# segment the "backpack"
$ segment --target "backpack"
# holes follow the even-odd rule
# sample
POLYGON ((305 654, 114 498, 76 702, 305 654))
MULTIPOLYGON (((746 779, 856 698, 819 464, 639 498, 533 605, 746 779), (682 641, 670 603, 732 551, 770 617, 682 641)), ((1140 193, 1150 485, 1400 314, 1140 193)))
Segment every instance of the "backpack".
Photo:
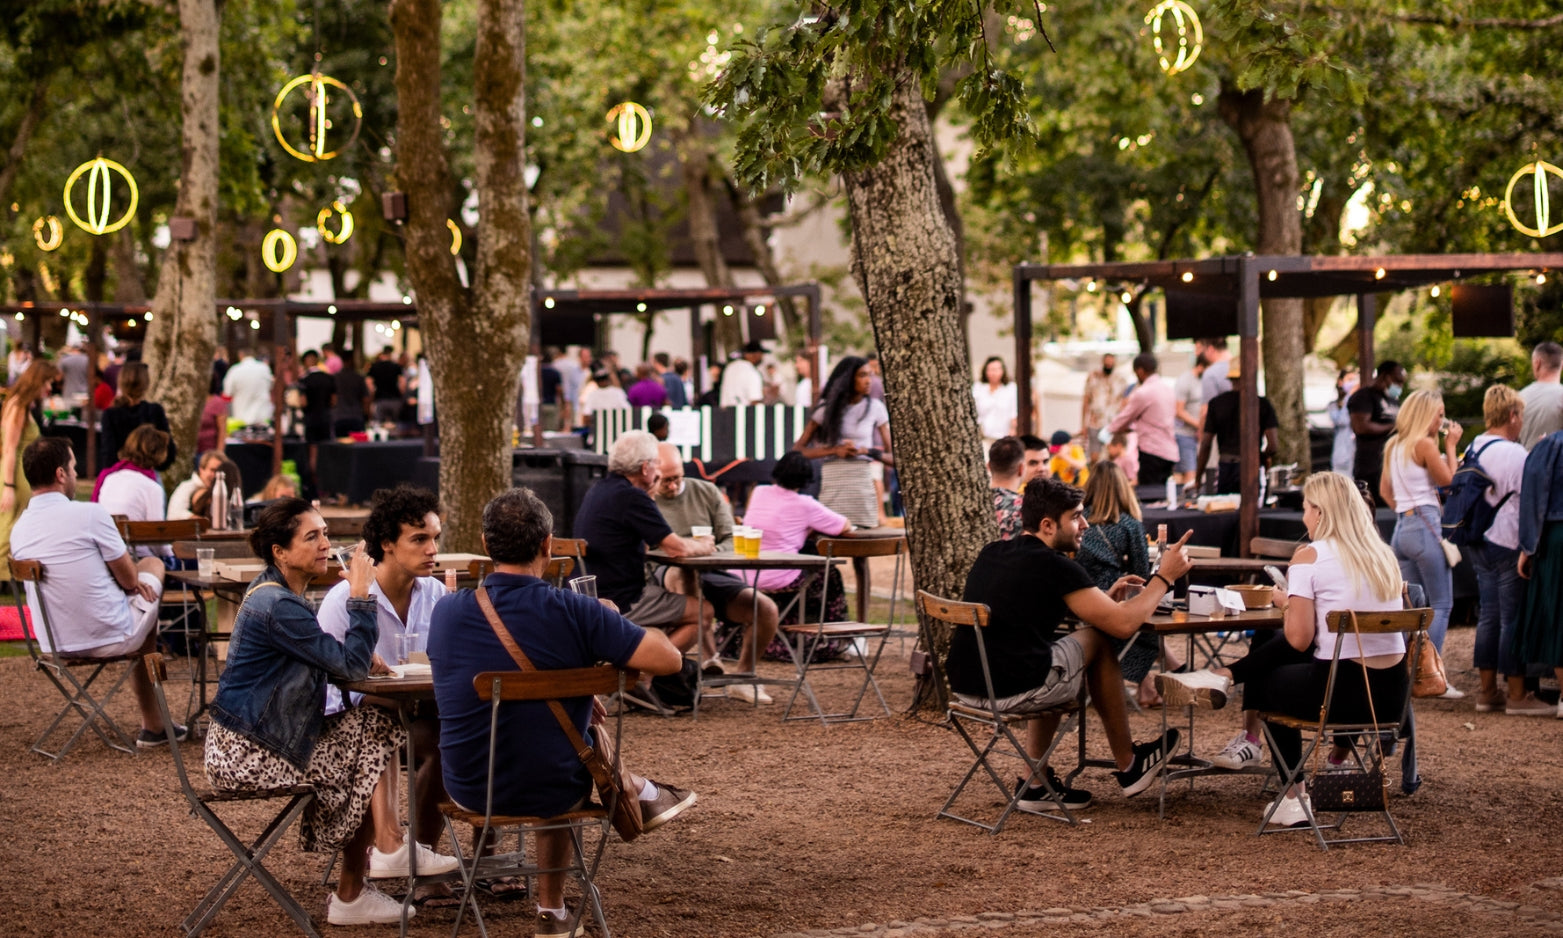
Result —
POLYGON ((1495 505, 1489 504, 1486 498, 1494 483, 1479 461, 1482 452, 1498 441, 1494 440, 1473 452, 1469 446, 1453 477, 1442 512, 1442 528, 1445 539, 1461 547, 1480 544, 1498 512, 1514 493, 1508 493, 1495 505))

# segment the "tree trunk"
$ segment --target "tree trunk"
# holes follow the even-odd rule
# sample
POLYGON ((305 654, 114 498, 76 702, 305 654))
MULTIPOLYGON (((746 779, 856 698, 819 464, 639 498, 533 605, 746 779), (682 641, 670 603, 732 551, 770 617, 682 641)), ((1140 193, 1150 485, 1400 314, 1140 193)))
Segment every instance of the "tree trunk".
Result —
MULTIPOLYGON (((1266 99, 1262 89, 1241 92, 1224 84, 1219 99, 1221 115, 1242 141, 1255 182, 1259 214, 1258 254, 1295 255, 1301 252, 1302 235, 1301 216, 1296 204, 1300 186, 1294 139, 1289 124, 1291 101, 1266 99)), ((1310 464, 1309 439, 1303 395, 1304 310, 1301 298, 1264 299, 1262 309, 1262 347, 1266 395, 1277 412, 1280 446, 1278 463, 1310 464)))
POLYGON ((440 51, 441 3, 437 0, 394 0, 390 12, 397 54, 398 136, 398 178, 409 199, 405 247, 408 273, 417 295, 419 321, 428 353, 440 426, 440 490, 446 510, 445 543, 449 550, 480 551, 481 511, 488 500, 513 485, 510 440, 512 408, 530 331, 529 279, 531 242, 524 179, 524 21, 522 0, 479 0, 473 87, 475 174, 480 216, 470 290, 460 285, 445 221, 451 216, 453 184, 440 125, 440 51))
MULTIPOLYGON (((692 249, 709 287, 730 287, 734 285, 730 269, 722 252, 711 183, 711 152, 705 141, 699 138, 697 129, 692 125, 678 140, 679 157, 686 197, 688 230, 692 249)), ((743 344, 740 314, 724 315, 718 309, 715 332, 718 360, 724 360, 727 353, 735 351, 743 344)))
MULTIPOLYGON (((762 218, 754 201, 724 167, 724 183, 742 228, 742 236, 764 281, 774 287, 785 283, 776 263, 774 254, 767 239, 762 218)), ((802 350, 806 343, 806 326, 799 317, 794 297, 780 295, 777 299, 777 309, 782 321, 782 332, 790 348, 802 350)))
POLYGON ((163 479, 170 489, 191 474, 200 418, 208 393, 218 328, 215 303, 217 219, 219 176, 219 34, 222 0, 178 0, 183 51, 181 86, 182 143, 179 188, 173 215, 196 219, 195 240, 171 242, 162 262, 143 354, 152 378, 148 397, 164 405, 179 457, 163 479))
POLYGON ((110 248, 110 257, 114 278, 113 298, 116 303, 137 304, 145 302, 146 298, 145 286, 140 265, 136 262, 136 243, 128 225, 116 233, 110 248))
POLYGON ((34 132, 45 113, 50 76, 46 74, 35 79, 28 105, 16 130, 6 156, 6 162, 0 169, 0 206, 9 201, 9 191, 19 171, 28 145, 34 132))
MULTIPOLYGON (((881 162, 870 169, 844 174, 852 227, 852 270, 868 309, 882 362, 897 466, 907 511, 907 529, 915 583, 940 597, 959 597, 970 566, 984 544, 996 537, 996 524, 988 492, 972 394, 968 352, 962 339, 960 266, 956 242, 939 202, 934 169, 935 151, 926 112, 915 81, 903 81, 891 105, 900 132, 881 162)), ((913 706, 941 709, 945 702, 944 682, 922 679, 913 706)), ((924 628, 924 638, 936 661, 942 662, 948 650, 949 634, 924 628)))

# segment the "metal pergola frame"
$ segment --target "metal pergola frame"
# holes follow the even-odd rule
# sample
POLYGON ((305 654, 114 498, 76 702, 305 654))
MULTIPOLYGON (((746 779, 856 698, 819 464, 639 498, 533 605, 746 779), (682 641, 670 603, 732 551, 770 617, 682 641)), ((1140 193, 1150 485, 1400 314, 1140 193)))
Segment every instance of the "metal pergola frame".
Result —
MULTIPOLYGON (((1242 373, 1258 377, 1260 301, 1267 298, 1298 298, 1355 295, 1359 314, 1359 361, 1364 386, 1371 381, 1374 364, 1373 335, 1377 295, 1497 273, 1563 269, 1563 253, 1352 256, 1245 255, 1193 260, 1057 265, 1019 264, 1013 268, 1014 316, 1019 426, 1031 426, 1032 318, 1031 282, 1070 279, 1098 279, 1200 293, 1236 304, 1242 373)), ((1240 414, 1242 498, 1239 516, 1239 550, 1247 557, 1250 540, 1258 533, 1258 381, 1245 381, 1240 414)))

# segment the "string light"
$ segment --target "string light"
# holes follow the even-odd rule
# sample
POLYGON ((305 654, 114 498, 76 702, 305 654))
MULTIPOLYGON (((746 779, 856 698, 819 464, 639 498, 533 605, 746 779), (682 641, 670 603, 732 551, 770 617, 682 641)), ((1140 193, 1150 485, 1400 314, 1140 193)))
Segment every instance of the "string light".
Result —
POLYGON ((139 201, 139 192, 133 176, 122 164, 100 157, 80 164, 68 177, 64 189, 64 201, 67 214, 77 226, 94 235, 101 235, 117 231, 125 226, 133 217, 139 201), (123 215, 110 222, 109 215, 112 198, 112 174, 117 174, 126 181, 129 191, 129 204, 123 215), (90 221, 84 221, 76 211, 72 198, 73 187, 84 174, 88 176, 87 205, 90 221))
POLYGON ((607 119, 616 122, 617 135, 610 137, 610 143, 622 152, 636 152, 642 149, 648 144, 652 131, 652 120, 647 110, 640 104, 632 101, 628 101, 614 106, 607 114, 607 119))
POLYGON ((1432 298, 1438 298, 1441 294, 1441 288, 1437 285, 1433 285, 1430 290, 1430 294, 1432 298))

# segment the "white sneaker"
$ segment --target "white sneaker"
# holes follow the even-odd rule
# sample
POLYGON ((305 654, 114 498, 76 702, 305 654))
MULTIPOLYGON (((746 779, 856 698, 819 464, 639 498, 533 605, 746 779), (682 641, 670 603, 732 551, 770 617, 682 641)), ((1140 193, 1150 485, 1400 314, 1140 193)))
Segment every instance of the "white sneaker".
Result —
POLYGON ((728 685, 726 692, 729 698, 753 704, 757 700, 759 704, 766 705, 774 703, 773 698, 766 692, 764 685, 742 684, 728 685))
POLYGON ((1446 691, 1439 695, 1439 698, 1453 700, 1463 699, 1466 695, 1451 683, 1446 686, 1446 691))
MULTIPOLYGON (((1283 797, 1279 799, 1279 804, 1270 815, 1266 826, 1287 827, 1296 827, 1308 824, 1308 813, 1311 809, 1311 801, 1307 801, 1309 796, 1305 793, 1298 797, 1283 797), (1304 802, 1308 803, 1308 809, 1304 809, 1304 802)), ((1269 812, 1269 806, 1265 809, 1269 812)), ((1270 804, 1275 805, 1276 801, 1270 804)))
POLYGON ((1156 676, 1156 688, 1163 698, 1166 706, 1173 707, 1197 706, 1215 710, 1224 708, 1232 683, 1230 679, 1207 669, 1181 673, 1162 672, 1156 676))
MULTIPOLYGON (((402 920, 402 904, 366 883, 359 897, 351 902, 344 901, 334 893, 329 896, 327 922, 333 925, 395 924, 402 920)), ((410 920, 417 911, 416 907, 409 905, 407 909, 407 916, 410 920)))
MULTIPOLYGON (((384 853, 371 846, 368 877, 373 879, 390 878, 406 878, 409 874, 409 848, 404 834, 404 842, 400 848, 390 853, 384 853)), ((441 874, 455 871, 459 866, 459 861, 451 856, 439 854, 420 842, 417 846, 417 872, 420 876, 441 874)))
POLYGON ((1237 770, 1261 766, 1263 762, 1263 750, 1260 744, 1250 740, 1245 732, 1239 732, 1220 752, 1211 757, 1210 761, 1216 767, 1229 770, 1237 770))

